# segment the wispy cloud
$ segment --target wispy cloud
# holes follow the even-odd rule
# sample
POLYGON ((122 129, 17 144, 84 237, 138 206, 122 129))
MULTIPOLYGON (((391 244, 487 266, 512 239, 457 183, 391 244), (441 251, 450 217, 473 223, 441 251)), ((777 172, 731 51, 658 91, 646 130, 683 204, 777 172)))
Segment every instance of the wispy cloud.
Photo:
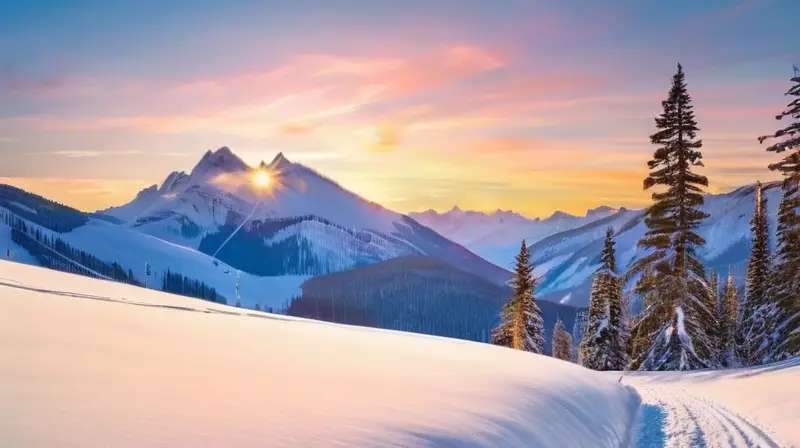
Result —
POLYGON ((33 153, 28 153, 28 155, 46 155, 61 156, 71 158, 87 158, 100 157, 121 156, 142 154, 142 151, 138 150, 108 151, 92 150, 59 150, 61 151, 56 151, 33 153))
MULTIPOLYGON (((282 151, 291 159, 306 163, 371 199, 408 211, 419 204, 490 208, 514 208, 533 214, 548 214, 555 207, 575 212, 599 202, 632 206, 650 201, 640 185, 653 150, 648 141, 677 60, 684 64, 700 124, 706 170, 716 188, 758 177, 770 159, 754 138, 775 129, 773 117, 784 104, 787 73, 798 31, 775 0, 738 0, 727 4, 623 2, 625 7, 583 3, 579 9, 531 2, 465 3, 458 12, 430 4, 423 17, 407 2, 378 9, 361 8, 365 23, 332 24, 325 5, 303 14, 305 23, 270 23, 239 16, 234 30, 187 10, 180 19, 199 34, 184 39, 153 39, 161 45, 133 45, 120 50, 120 42, 139 42, 157 32, 137 25, 106 47, 46 45, 20 39, 19 52, 0 65, 0 149, 4 174, 68 173, 74 177, 146 177, 152 185, 173 169, 184 169, 207 148, 228 145, 253 165, 282 151), (679 39, 664 30, 687 30, 679 39), (124 164, 111 163, 114 157, 126 157, 124 164), (24 155, 50 156, 38 160, 24 155)), ((120 184, 96 182, 87 185, 50 187, 55 195, 72 190, 75 200, 107 204, 112 197, 121 201, 120 184)), ((90 24, 85 31, 101 32, 90 24)))

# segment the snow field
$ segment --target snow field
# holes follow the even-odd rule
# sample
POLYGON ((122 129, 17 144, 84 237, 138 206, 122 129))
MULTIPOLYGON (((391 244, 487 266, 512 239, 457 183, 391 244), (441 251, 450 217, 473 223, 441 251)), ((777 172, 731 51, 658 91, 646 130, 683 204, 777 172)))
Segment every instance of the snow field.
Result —
MULTIPOLYGON (((752 368, 687 372, 633 372, 623 378, 623 384, 633 385, 642 396, 644 419, 643 437, 638 446, 777 447, 800 446, 800 357, 785 361, 752 368)), ((609 374, 618 377, 619 373, 609 374)))
POLYGON ((631 422, 639 403, 638 395, 612 378, 562 361, 483 344, 390 331, 352 327, 260 313, 14 263, 0 262, 0 373, 0 446, 227 446, 317 446, 614 447, 627 444, 631 422))

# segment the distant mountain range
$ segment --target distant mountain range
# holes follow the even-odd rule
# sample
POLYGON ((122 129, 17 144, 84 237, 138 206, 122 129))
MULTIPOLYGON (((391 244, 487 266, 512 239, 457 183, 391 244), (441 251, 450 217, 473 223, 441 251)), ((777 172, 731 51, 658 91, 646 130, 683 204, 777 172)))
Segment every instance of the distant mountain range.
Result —
POLYGON ((584 216, 578 216, 559 211, 544 219, 537 218, 531 219, 514 212, 498 210, 491 213, 464 211, 456 207, 445 213, 441 213, 431 210, 420 213, 410 213, 409 215, 420 223, 433 229, 450 239, 465 246, 482 257, 502 267, 510 268, 513 258, 519 250, 521 240, 525 239, 530 245, 553 234, 577 228, 616 213, 620 210, 605 206, 588 210, 584 216))
MULTIPOLYGON (((558 211, 546 219, 531 219, 510 211, 483 213, 453 209, 443 214, 432 211, 402 215, 360 197, 308 167, 292 162, 279 153, 272 161, 251 168, 226 147, 207 152, 190 172, 174 171, 160 184, 144 188, 130 203, 87 214, 12 187, 0 188, 0 217, 23 219, 30 231, 44 237, 58 237, 73 252, 83 251, 96 265, 139 283, 158 288, 167 270, 202 282, 233 303, 340 321, 362 324, 483 340, 508 293, 509 269, 523 237, 529 242, 540 281, 537 297, 560 305, 543 304, 548 332, 557 316, 571 322, 577 307, 587 306, 590 281, 599 264, 600 249, 607 227, 615 228, 619 266, 624 268, 643 254, 635 245, 644 232, 643 211, 598 207, 579 217, 558 211), (259 190, 251 180, 257 171, 266 171, 272 175, 273 189, 259 190), (419 313, 455 313, 424 319, 419 313), (152 277, 145 277, 146 263, 153 271, 152 277), (387 310, 397 314, 393 321, 387 310)), ((751 185, 726 194, 707 196, 704 210, 712 215, 699 231, 709 243, 699 256, 720 272, 732 272, 741 285, 749 247, 749 221, 753 212, 755 187, 751 185)), ((0 226, 0 248, 18 261, 41 264, 44 247, 31 252, 15 243, 7 227, 0 226)), ((766 191, 772 225, 781 193, 775 184, 767 184, 766 191)))
MULTIPOLYGON (((486 214, 456 210, 443 214, 428 212, 416 216, 421 222, 438 229, 443 235, 464 243, 469 249, 501 266, 510 266, 519 247, 519 239, 526 238, 532 251, 536 274, 542 277, 537 293, 541 299, 577 306, 587 306, 592 276, 600 265, 599 257, 607 228, 612 227, 616 233, 618 265, 622 271, 645 253, 636 246, 646 229, 643 220, 644 211, 602 207, 597 214, 591 211, 584 217, 568 217, 564 225, 564 214, 553 215, 562 218, 557 225, 547 226, 553 217, 541 221, 531 220, 509 212, 486 214), (490 228, 498 228, 498 239, 487 242, 485 236, 490 228), (501 236, 509 236, 505 243, 501 236)), ((708 243, 698 254, 708 267, 724 274, 730 272, 741 287, 744 283, 744 274, 751 247, 749 222, 755 209, 755 185, 747 185, 725 194, 706 195, 703 210, 711 215, 697 231, 708 243)), ((768 204, 768 212, 773 234, 776 226, 775 219, 781 196, 780 183, 774 182, 763 185, 768 204)))
MULTIPOLYGON (((411 328, 416 307, 424 303, 431 314, 421 332, 483 340, 497 316, 512 273, 489 262, 410 218, 365 200, 309 168, 292 162, 279 153, 272 161, 251 168, 226 147, 207 152, 190 172, 173 171, 161 184, 142 189, 130 203, 88 214, 7 185, 0 190, 0 249, 13 260, 137 284, 160 289, 169 280, 172 292, 191 295, 210 287, 229 304, 291 313, 309 301, 304 283, 314 276, 331 286, 331 293, 344 290, 337 282, 345 282, 347 276, 327 277, 337 272, 392 272, 398 278, 411 278, 422 272, 425 283, 420 290, 418 281, 413 297, 396 295, 361 311, 370 314, 372 324, 391 329, 411 328), (258 190, 251 179, 259 171, 269 172, 275 188, 258 190), (483 317, 465 325, 463 314, 468 309, 480 309, 483 317), (397 319, 385 319, 387 308, 397 310, 397 319), (174 280, 175 273, 185 277, 183 286, 174 280), (462 322, 454 334, 451 322, 462 322), (376 270, 360 271, 367 266, 376 266, 376 270), (470 289, 475 284, 485 285, 482 289, 470 289)), ((382 282, 375 282, 359 293, 383 297, 382 282)), ((565 318, 574 314, 573 308, 558 306, 565 318)))
POLYGON ((271 163, 254 168, 248 166, 227 147, 206 153, 190 173, 172 172, 160 186, 154 185, 143 190, 130 203, 99 212, 143 233, 211 255, 218 251, 217 258, 235 268, 258 276, 303 275, 321 275, 409 255, 427 255, 502 285, 511 277, 509 273, 405 216, 363 199, 309 168, 292 162, 279 153, 271 163), (272 173, 274 189, 260 192, 251 181, 251 177, 257 169, 272 173), (243 227, 219 250, 241 223, 243 227))

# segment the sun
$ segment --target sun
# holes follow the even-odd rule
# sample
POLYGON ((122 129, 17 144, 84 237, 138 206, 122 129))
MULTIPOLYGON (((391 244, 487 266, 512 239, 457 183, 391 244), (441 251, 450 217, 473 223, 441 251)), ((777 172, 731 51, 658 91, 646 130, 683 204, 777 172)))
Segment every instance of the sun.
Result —
POLYGON ((268 172, 262 171, 258 171, 254 177, 253 181, 256 186, 263 187, 268 187, 271 182, 271 178, 268 172))

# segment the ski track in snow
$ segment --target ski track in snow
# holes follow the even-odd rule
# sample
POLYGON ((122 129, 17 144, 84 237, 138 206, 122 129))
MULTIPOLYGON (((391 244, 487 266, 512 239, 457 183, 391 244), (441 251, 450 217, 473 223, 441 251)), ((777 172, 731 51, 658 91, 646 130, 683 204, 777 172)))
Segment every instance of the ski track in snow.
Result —
POLYGON ((193 312, 209 313, 218 313, 239 316, 280 319, 280 315, 267 313, 255 312, 240 308, 234 308, 230 311, 212 308, 194 307, 165 304, 143 302, 132 300, 122 297, 109 297, 58 290, 39 288, 23 284, 17 281, 0 277, 0 287, 20 289, 49 295, 60 296, 78 299, 86 299, 125 304, 137 306, 151 307, 193 312))
POLYGON ((737 447, 758 448, 780 448, 788 446, 778 443, 756 425, 726 408, 710 400, 697 396, 682 388, 637 385, 636 388, 642 398, 642 422, 635 448, 675 447, 686 448, 690 447, 707 448, 737 447))

